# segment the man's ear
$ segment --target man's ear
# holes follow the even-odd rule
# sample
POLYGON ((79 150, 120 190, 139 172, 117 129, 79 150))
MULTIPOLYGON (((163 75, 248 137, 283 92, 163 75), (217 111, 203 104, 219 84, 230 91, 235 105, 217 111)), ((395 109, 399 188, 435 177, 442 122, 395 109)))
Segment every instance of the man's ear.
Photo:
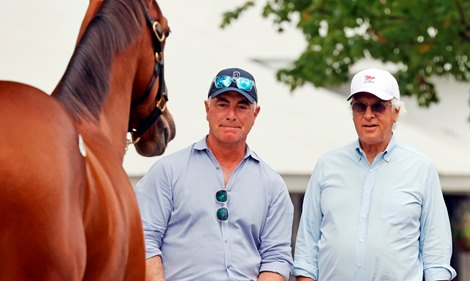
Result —
POLYGON ((209 100, 205 100, 204 102, 206 114, 206 119, 208 122, 208 118, 207 116, 209 109, 210 105, 210 101, 209 100))
POLYGON ((395 122, 393 123, 396 123, 398 119, 400 112, 400 108, 396 108, 398 109, 395 109, 393 121, 395 122))

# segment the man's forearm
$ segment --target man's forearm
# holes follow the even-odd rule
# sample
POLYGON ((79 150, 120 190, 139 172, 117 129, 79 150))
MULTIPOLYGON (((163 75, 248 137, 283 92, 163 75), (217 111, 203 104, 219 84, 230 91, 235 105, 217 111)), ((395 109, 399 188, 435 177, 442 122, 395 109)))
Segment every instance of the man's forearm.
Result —
POLYGON ((146 260, 146 268, 145 281, 165 281, 161 256, 156 256, 146 260))
POLYGON ((258 277, 258 281, 285 281, 284 277, 281 275, 277 273, 268 271, 264 271, 260 273, 258 277))

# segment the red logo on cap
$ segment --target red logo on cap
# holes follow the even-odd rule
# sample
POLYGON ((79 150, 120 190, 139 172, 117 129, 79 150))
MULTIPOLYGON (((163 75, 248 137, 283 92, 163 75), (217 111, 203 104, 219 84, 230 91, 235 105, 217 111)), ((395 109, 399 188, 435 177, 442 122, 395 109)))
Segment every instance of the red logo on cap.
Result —
POLYGON ((373 83, 375 78, 375 77, 369 75, 365 75, 364 78, 364 83, 373 83))

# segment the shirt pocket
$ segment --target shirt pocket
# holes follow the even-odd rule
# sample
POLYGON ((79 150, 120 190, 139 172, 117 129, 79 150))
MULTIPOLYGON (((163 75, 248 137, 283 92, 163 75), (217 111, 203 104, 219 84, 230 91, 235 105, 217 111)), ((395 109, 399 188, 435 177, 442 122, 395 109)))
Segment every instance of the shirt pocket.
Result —
POLYGON ((393 225, 413 224, 419 221, 420 216, 421 212, 421 200, 420 196, 418 192, 408 191, 389 191, 384 193, 383 202, 380 215, 383 220, 393 225))

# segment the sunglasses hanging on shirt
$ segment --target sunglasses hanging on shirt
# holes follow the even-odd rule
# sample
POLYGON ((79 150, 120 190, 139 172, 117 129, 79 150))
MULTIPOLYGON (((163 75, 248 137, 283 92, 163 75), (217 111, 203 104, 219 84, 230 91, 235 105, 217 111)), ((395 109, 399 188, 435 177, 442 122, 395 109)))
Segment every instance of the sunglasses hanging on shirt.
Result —
POLYGON ((229 213, 228 214, 228 209, 226 206, 226 204, 228 200, 228 194, 226 190, 220 190, 216 192, 215 196, 218 203, 222 204, 222 207, 218 208, 216 212, 217 219, 220 221, 227 221, 229 213))

